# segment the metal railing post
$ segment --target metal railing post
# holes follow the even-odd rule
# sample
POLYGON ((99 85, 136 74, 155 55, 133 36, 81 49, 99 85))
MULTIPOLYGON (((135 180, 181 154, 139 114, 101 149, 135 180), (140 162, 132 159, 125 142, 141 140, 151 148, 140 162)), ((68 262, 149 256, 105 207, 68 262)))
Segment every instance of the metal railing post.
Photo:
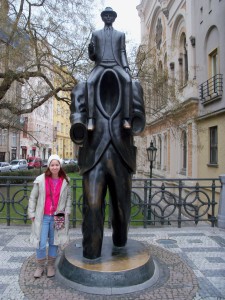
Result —
POLYGON ((10 182, 11 181, 7 180, 6 185, 7 192, 6 203, 6 216, 7 226, 10 226, 10 182))
POLYGON ((148 214, 147 216, 148 209, 148 205, 147 194, 148 186, 147 181, 145 181, 144 188, 144 208, 143 212, 144 220, 143 225, 144 223, 144 228, 147 228, 147 222, 148 214))
POLYGON ((179 180, 179 188, 178 186, 179 191, 178 206, 178 228, 181 228, 181 218, 182 204, 183 204, 182 201, 182 187, 183 185, 182 180, 179 180))
POLYGON ((77 197, 76 193, 77 187, 77 181, 74 177, 72 180, 73 180, 72 189, 72 227, 75 228, 76 228, 76 215, 77 197))
POLYGON ((225 229, 225 174, 223 174, 219 176, 221 181, 222 187, 220 195, 219 207, 218 212, 218 220, 217 224, 219 228, 221 228, 225 229))
POLYGON ((211 223, 212 227, 214 227, 216 222, 215 211, 215 205, 217 204, 215 200, 215 191, 216 193, 215 188, 216 184, 215 186, 215 180, 213 180, 212 183, 212 203, 211 201, 212 207, 212 212, 211 223))

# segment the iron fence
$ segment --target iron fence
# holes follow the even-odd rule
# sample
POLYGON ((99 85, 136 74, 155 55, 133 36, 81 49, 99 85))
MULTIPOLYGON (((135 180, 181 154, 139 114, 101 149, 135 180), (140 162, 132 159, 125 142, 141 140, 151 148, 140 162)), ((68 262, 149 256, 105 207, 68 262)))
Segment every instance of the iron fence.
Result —
MULTIPOLYGON (((169 225, 174 224, 181 228, 181 224, 193 222, 196 224, 201 221, 207 221, 214 227, 217 221, 216 208, 221 189, 221 183, 219 178, 189 179, 155 179, 133 179, 132 184, 131 211, 131 225, 136 225, 146 227, 152 225, 169 225)), ((28 218, 27 211, 29 197, 32 187, 34 178, 24 176, 16 177, 0 177, 0 222, 5 223, 9 226, 12 223, 25 223, 30 222, 28 218)), ((83 204, 82 185, 82 178, 71 178, 72 205, 72 210, 70 218, 71 226, 74 227, 82 223, 82 208, 83 204)), ((111 228, 111 200, 108 193, 105 200, 106 212, 105 223, 111 228)))

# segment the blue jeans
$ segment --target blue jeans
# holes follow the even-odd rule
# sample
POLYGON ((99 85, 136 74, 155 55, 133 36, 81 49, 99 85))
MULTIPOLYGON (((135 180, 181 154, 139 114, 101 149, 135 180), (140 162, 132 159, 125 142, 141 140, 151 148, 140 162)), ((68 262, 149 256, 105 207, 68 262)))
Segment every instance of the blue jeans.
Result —
POLYGON ((37 259, 41 259, 46 258, 46 249, 47 241, 49 245, 48 252, 48 256, 54 257, 58 256, 57 255, 58 246, 57 246, 53 244, 54 240, 54 216, 46 215, 45 216, 44 214, 43 219, 41 234, 39 248, 36 249, 36 257, 37 259))

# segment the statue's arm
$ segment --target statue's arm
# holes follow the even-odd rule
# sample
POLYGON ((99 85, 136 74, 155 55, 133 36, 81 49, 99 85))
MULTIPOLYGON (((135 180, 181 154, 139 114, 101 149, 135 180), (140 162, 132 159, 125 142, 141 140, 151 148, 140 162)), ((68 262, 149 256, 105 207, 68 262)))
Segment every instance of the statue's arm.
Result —
POLYGON ((130 68, 129 70, 129 66, 126 52, 126 50, 125 35, 126 34, 122 33, 121 40, 121 45, 120 49, 121 53, 121 59, 122 65, 126 72, 129 72, 130 68))
POLYGON ((96 51, 95 47, 96 49, 95 44, 95 37, 92 33, 92 36, 90 42, 88 46, 88 52, 89 58, 93 61, 97 60, 96 59, 96 56, 95 49, 96 51))
POLYGON ((143 91, 142 87, 139 82, 140 81, 132 81, 133 97, 133 111, 131 123, 132 123, 132 131, 134 135, 136 135, 141 134, 144 130, 146 122, 145 109, 143 95, 143 91))
POLYGON ((70 132, 70 136, 72 140, 75 144, 81 145, 83 144, 86 137, 87 129, 86 125, 87 123, 87 111, 85 99, 85 83, 81 82, 83 83, 78 83, 72 91, 71 94, 71 103, 70 108, 71 112, 70 117, 71 127, 70 132))

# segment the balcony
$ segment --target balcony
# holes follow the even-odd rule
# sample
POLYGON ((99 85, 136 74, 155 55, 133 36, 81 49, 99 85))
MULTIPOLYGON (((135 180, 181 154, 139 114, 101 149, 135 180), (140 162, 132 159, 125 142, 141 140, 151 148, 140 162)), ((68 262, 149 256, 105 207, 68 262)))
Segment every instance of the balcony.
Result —
POLYGON ((200 85, 199 84, 199 89, 200 99, 203 105, 209 104, 210 103, 216 100, 220 100, 222 96, 223 90, 223 75, 221 74, 217 74, 206 81, 200 85))

